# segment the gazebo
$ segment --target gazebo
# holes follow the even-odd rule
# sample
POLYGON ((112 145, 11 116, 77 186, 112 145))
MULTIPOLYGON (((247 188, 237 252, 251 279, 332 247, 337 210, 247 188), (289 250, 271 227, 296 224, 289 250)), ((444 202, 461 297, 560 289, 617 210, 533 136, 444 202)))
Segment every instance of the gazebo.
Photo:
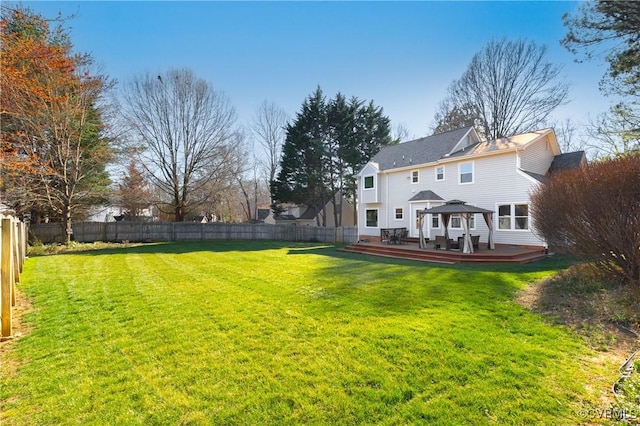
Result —
MULTIPOLYGON (((460 214, 464 232, 464 238, 463 253, 473 253, 474 251, 469 228, 470 215, 478 213, 482 214, 489 230, 488 239, 488 249, 495 249, 495 245, 493 239, 493 211, 473 206, 467 205, 464 201, 456 200, 447 201, 444 205, 422 210, 420 219, 422 224, 423 215, 430 214, 441 214, 445 229, 445 239, 449 239, 448 232, 448 227, 451 214, 460 214)), ((420 228, 420 247, 425 249, 424 242, 422 225, 420 228)))

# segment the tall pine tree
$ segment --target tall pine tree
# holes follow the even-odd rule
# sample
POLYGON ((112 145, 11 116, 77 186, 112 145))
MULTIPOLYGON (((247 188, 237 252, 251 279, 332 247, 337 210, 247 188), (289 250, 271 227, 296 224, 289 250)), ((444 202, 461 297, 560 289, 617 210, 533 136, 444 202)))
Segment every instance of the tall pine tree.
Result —
MULTIPOLYGON (((366 104, 354 97, 347 101, 344 95, 338 93, 335 98, 327 102, 319 86, 315 92, 305 100, 293 123, 287 126, 280 173, 271 185, 272 197, 280 202, 287 202, 306 205, 314 209, 316 214, 325 209, 328 202, 333 202, 334 222, 339 227, 342 222, 342 196, 346 196, 352 203, 356 201, 356 175, 360 170, 382 147, 392 143, 390 132, 390 122, 381 109, 372 103, 366 104)), ((326 226, 327 213, 323 211, 321 225, 326 226)))

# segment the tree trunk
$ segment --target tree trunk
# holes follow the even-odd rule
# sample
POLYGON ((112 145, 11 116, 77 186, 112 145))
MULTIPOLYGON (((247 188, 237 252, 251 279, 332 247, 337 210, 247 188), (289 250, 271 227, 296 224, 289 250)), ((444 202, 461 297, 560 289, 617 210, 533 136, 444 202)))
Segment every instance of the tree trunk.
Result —
POLYGON ((65 238, 64 244, 68 244, 71 242, 71 237, 73 233, 72 227, 71 208, 70 206, 65 206, 63 210, 63 227, 65 231, 64 239, 65 238))

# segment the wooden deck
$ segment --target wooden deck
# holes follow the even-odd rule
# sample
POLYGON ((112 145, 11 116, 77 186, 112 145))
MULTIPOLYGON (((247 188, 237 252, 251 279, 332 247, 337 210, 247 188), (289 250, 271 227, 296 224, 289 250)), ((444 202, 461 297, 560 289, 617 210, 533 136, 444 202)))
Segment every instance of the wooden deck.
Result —
POLYGON ((449 250, 435 249, 433 242, 429 243, 426 249, 420 249, 417 242, 411 241, 402 244, 384 244, 377 242, 358 242, 344 248, 348 252, 387 257, 451 264, 466 263, 509 263, 522 264, 545 259, 547 256, 541 248, 529 248, 517 246, 497 245, 495 250, 488 250, 485 244, 480 244, 480 248, 476 249, 474 253, 466 254, 458 250, 449 250))

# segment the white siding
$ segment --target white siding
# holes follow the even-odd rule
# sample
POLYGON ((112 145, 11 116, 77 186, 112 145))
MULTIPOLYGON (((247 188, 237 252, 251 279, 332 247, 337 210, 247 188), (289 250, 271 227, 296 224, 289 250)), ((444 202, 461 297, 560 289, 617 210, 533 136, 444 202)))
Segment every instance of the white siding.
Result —
POLYGON ((552 148, 552 143, 549 139, 549 135, 534 142, 530 145, 520 152, 520 168, 523 170, 532 172, 543 175, 547 172, 555 155, 552 148))
MULTIPOLYGON (((506 244, 544 246, 544 242, 537 238, 531 231, 510 231, 497 229, 497 205, 504 203, 519 203, 528 201, 530 192, 537 184, 533 179, 518 171, 518 161, 516 152, 508 152, 474 159, 474 175, 472 184, 459 185, 458 163, 470 160, 464 157, 457 161, 444 162, 439 164, 420 168, 420 184, 411 184, 410 175, 407 170, 382 172, 378 176, 378 185, 380 197, 378 204, 361 202, 358 215, 360 235, 379 235, 379 229, 364 228, 364 211, 368 208, 379 208, 379 227, 402 227, 413 228, 414 206, 426 207, 427 202, 409 204, 409 199, 424 190, 430 190, 446 200, 459 199, 472 205, 494 211, 494 235, 496 244, 506 244), (445 181, 436 181, 435 170, 437 166, 445 166, 445 181), (402 221, 394 220, 394 209, 398 207, 403 207, 405 213, 402 221)), ((476 228, 472 234, 481 236, 481 242, 487 242, 488 229, 481 215, 475 215, 476 228)), ((450 235, 453 239, 462 234, 463 230, 450 230, 450 235)), ((438 230, 432 230, 428 237, 435 238, 435 234, 442 234, 443 226, 438 230)))

